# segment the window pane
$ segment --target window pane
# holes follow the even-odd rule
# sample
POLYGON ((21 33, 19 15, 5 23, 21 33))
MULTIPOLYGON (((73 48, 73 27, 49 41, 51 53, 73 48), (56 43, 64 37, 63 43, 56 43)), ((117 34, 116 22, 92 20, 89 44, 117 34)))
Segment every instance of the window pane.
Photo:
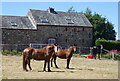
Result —
POLYGON ((48 19, 43 17, 44 18, 40 18, 41 22, 44 23, 48 23, 49 22, 48 19))
POLYGON ((17 26, 18 25, 14 22, 11 22, 12 27, 13 26, 17 26))
POLYGON ((74 24, 74 22, 70 19, 66 19, 67 23, 70 24, 74 24))
POLYGON ((56 39, 48 39, 48 44, 52 44, 56 43, 56 39))

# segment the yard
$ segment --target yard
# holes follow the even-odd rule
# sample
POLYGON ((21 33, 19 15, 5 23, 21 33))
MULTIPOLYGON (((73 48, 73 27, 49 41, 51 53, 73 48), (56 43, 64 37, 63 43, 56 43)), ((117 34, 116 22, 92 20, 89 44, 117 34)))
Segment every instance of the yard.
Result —
POLYGON ((22 66, 22 56, 2 56, 2 74, 3 74, 2 78, 5 79, 118 79, 118 63, 117 61, 104 59, 100 60, 96 59, 98 60, 83 58, 82 58, 78 56, 77 57, 73 56, 70 64, 70 69, 66 69, 65 66, 66 68, 66 60, 62 59, 58 59, 57 57, 57 63, 60 68, 58 69, 57 69, 53 67, 51 67, 52 72, 45 72, 41 71, 43 70, 43 63, 44 63, 43 61, 39 61, 31 60, 31 65, 33 69, 33 71, 32 72, 28 71, 28 72, 23 71, 22 66))

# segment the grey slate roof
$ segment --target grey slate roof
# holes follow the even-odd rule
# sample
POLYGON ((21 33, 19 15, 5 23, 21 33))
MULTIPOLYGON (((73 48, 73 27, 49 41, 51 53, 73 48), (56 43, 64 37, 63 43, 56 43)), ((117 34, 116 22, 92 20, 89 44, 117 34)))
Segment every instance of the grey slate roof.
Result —
POLYGON ((2 20, 2 22, 0 22, 1 25, 0 28, 7 28, 10 29, 8 28, 12 29, 10 28, 15 29, 35 29, 37 28, 33 26, 27 16, 0 16, 0 20, 2 20), (12 23, 14 23, 18 26, 12 26, 11 22, 12 23))
POLYGON ((56 25, 71 26, 81 26, 92 27, 91 23, 89 21, 84 14, 75 12, 68 12, 54 11, 57 13, 51 13, 46 10, 46 11, 37 10, 31 9, 30 8, 30 12, 31 12, 34 19, 36 23, 36 24, 41 25, 56 25), (48 21, 48 23, 42 23, 41 19, 43 18, 43 17, 47 19, 48 21), (65 19, 71 19, 73 23, 74 24, 68 24, 67 20, 65 19))
POLYGON ((40 10, 29 9, 31 10, 27 13, 31 13, 32 17, 33 16, 32 18, 35 18, 33 19, 29 19, 30 17, 28 18, 29 14, 28 16, 0 16, 0 28, 15 29, 37 29, 36 26, 37 25, 54 25, 69 26, 79 26, 92 27, 91 23, 89 21, 84 14, 80 13, 70 12, 71 13, 66 12, 56 11, 52 13, 48 12, 48 10, 44 11, 40 10), (31 21, 34 20, 36 24, 35 24, 31 21), (13 23, 13 27, 12 25, 13 23))

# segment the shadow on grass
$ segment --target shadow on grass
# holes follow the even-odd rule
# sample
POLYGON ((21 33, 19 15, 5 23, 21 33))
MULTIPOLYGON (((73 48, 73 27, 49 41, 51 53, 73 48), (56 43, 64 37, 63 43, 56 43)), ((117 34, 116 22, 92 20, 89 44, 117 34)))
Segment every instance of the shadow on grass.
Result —
POLYGON ((81 68, 69 68, 69 70, 84 70, 81 68))
MULTIPOLYGON (((51 72, 66 72, 64 71, 49 71, 51 72)), ((45 72, 43 71, 37 71, 40 72, 45 72)), ((44 71, 47 72, 48 72, 48 71, 44 71)))
POLYGON ((92 71, 95 69, 88 69, 86 70, 92 71))
POLYGON ((69 70, 86 70, 93 71, 95 69, 90 68, 86 69, 78 68, 69 68, 69 70))

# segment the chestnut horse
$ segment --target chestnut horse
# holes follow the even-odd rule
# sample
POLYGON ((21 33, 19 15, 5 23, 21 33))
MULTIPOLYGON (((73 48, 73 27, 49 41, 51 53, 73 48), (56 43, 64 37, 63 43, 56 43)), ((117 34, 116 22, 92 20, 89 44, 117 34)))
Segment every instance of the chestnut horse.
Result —
POLYGON ((52 62, 54 58, 54 63, 56 68, 58 68, 57 64, 56 63, 56 58, 58 57, 62 59, 67 59, 67 67, 65 68, 69 69, 69 65, 71 58, 73 54, 73 52, 77 51, 76 50, 76 46, 72 46, 67 49, 59 49, 58 52, 59 53, 57 53, 52 56, 51 63, 51 68, 53 66, 52 63, 52 62))
POLYGON ((23 70, 28 71, 27 68, 27 63, 31 72, 32 69, 30 65, 30 60, 33 59, 39 61, 44 60, 44 67, 43 71, 46 71, 46 63, 48 63, 48 72, 52 71, 50 69, 50 63, 49 65, 50 61, 50 57, 51 58, 53 54, 55 54, 56 51, 57 53, 57 46, 54 44, 50 44, 41 49, 28 48, 24 49, 23 54, 23 70))

